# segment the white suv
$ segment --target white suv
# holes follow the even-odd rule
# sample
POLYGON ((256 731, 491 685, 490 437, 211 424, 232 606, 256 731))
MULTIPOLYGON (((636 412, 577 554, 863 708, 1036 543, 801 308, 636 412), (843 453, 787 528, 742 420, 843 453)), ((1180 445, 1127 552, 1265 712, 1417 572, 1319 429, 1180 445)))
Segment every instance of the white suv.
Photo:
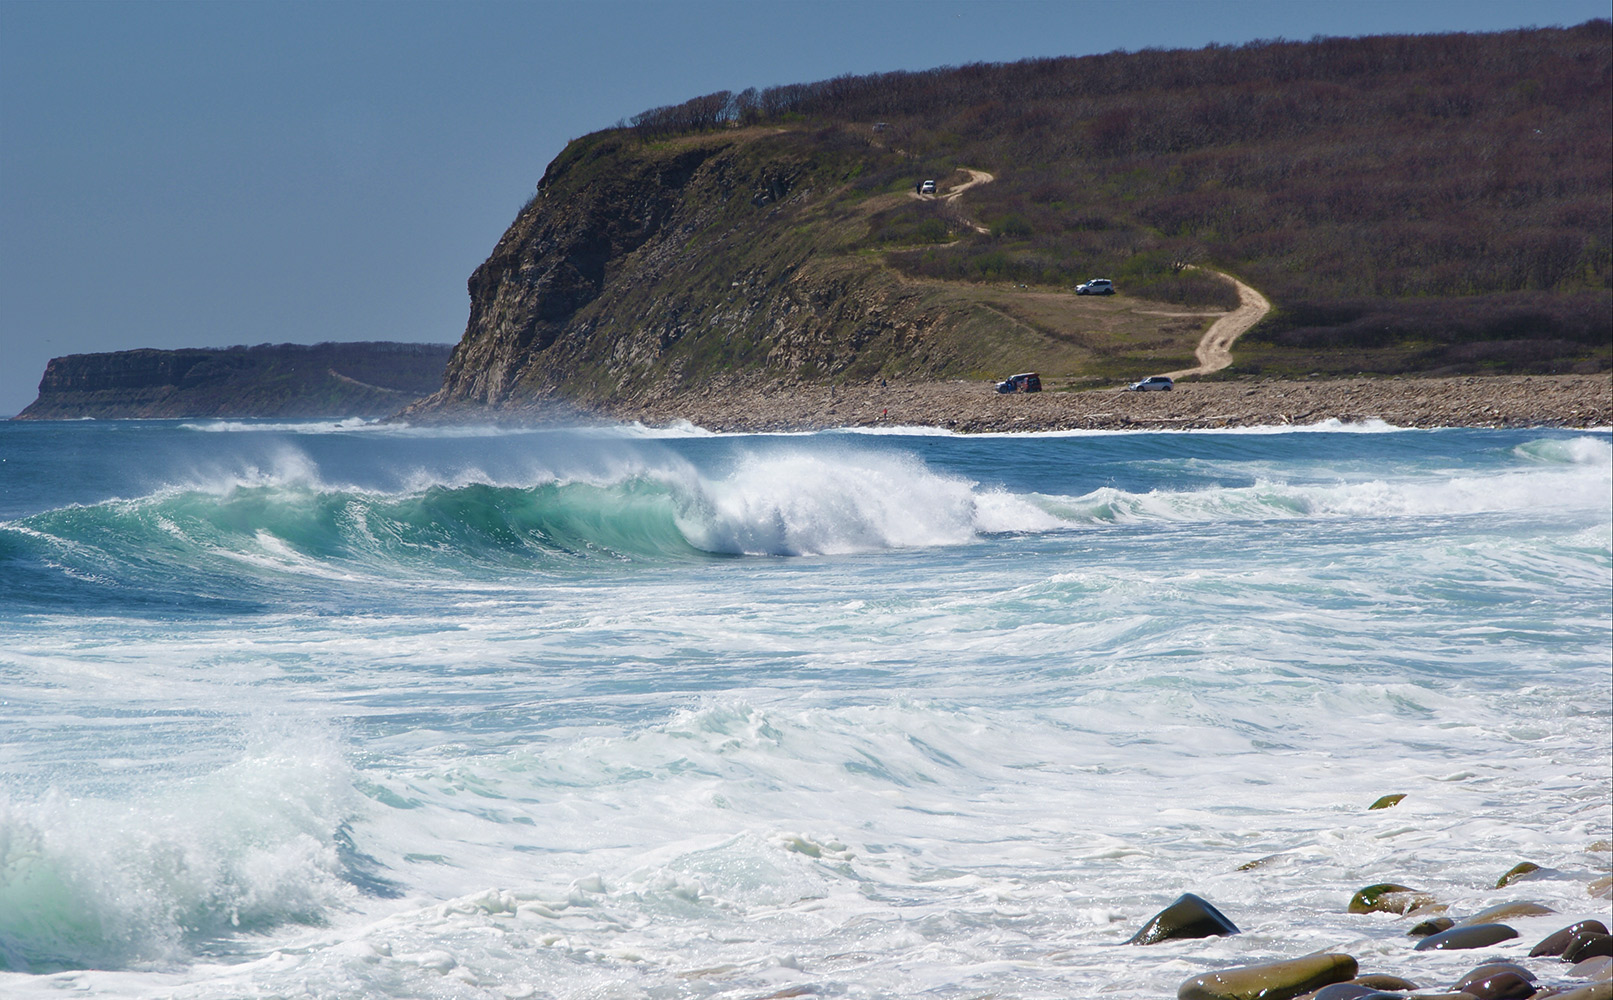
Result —
POLYGON ((1108 279, 1099 278, 1087 281, 1076 288, 1076 295, 1111 295, 1116 293, 1112 281, 1108 279))

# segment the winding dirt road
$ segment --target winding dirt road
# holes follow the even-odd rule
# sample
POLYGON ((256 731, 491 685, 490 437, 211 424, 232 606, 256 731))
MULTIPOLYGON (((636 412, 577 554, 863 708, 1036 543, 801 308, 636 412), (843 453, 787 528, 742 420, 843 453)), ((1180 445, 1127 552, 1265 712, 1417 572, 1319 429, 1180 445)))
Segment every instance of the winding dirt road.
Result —
MULTIPOLYGON (((953 204, 968 189, 979 184, 989 183, 995 180, 995 176, 987 172, 971 168, 961 168, 970 175, 970 179, 964 183, 951 187, 942 200, 949 204, 953 204)), ((986 234, 990 232, 989 228, 971 219, 963 220, 978 233, 986 234)))
POLYGON ((1195 367, 1160 374, 1174 379, 1211 373, 1228 367, 1232 361, 1230 349, 1234 341, 1263 318, 1272 309, 1269 301, 1256 290, 1227 274, 1210 271, 1235 285, 1241 304, 1233 311, 1222 315, 1203 336, 1195 352, 1199 364, 1195 367))
MULTIPOLYGON (((1235 285, 1241 303, 1233 311, 1221 314, 1203 336, 1194 352, 1198 366, 1159 374, 1175 379, 1215 372, 1230 366, 1232 359, 1230 348, 1239 337, 1262 319, 1272 309, 1269 301, 1256 290, 1235 278, 1222 272, 1204 269, 1235 285)), ((986 171, 970 168, 958 168, 970 175, 970 179, 948 189, 942 196, 911 193, 912 197, 926 200, 938 198, 951 205, 969 188, 996 180, 994 175, 986 171)), ((960 212, 960 218, 979 233, 989 233, 989 228, 974 220, 962 217, 960 212)), ((1190 313, 1163 313, 1160 315, 1207 315, 1190 313)))

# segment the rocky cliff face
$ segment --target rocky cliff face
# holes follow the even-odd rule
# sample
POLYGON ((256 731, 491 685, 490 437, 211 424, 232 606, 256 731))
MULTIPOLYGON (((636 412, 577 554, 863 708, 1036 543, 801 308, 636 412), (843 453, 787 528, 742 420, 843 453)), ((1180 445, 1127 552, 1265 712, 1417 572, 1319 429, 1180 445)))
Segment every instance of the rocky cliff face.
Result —
POLYGON ((408 410, 410 416, 479 408, 521 411, 559 400, 621 412, 699 386, 710 387, 743 372, 747 378, 817 379, 947 367, 951 356, 942 346, 926 344, 944 317, 923 294, 867 258, 852 262, 846 251, 866 230, 866 223, 839 200, 825 197, 847 167, 835 154, 786 133, 737 131, 649 146, 608 134, 578 141, 550 166, 535 196, 469 281, 471 312, 464 337, 453 353, 441 391, 408 410))
POLYGON ((370 342, 314 345, 266 345, 220 349, 140 350, 67 356, 50 360, 40 384, 39 396, 17 419, 384 416, 439 386, 450 346, 370 342))

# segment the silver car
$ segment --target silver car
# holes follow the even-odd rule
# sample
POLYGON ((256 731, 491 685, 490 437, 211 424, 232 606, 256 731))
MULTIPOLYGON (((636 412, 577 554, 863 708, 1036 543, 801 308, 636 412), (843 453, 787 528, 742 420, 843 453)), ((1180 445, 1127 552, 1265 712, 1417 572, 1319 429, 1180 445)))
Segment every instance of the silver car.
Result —
POLYGON ((1165 376, 1152 376, 1126 386, 1128 391, 1173 391, 1174 384, 1172 378, 1165 376))

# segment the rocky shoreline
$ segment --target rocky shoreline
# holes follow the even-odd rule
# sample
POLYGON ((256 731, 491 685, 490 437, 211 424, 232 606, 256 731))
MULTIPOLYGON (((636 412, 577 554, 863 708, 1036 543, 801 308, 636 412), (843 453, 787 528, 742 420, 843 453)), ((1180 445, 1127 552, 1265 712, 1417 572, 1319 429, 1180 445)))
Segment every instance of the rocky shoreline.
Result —
POLYGON ((1058 431, 1084 429, 1155 430, 1320 424, 1331 419, 1350 424, 1379 421, 1398 427, 1607 427, 1613 424, 1613 374, 1580 375, 1278 380, 1262 379, 1179 383, 1174 391, 1142 393, 1111 389, 1070 392, 1053 387, 1036 394, 998 394, 987 381, 875 382, 848 386, 734 380, 692 391, 630 401, 601 408, 600 415, 657 427, 683 420, 716 432, 805 431, 846 427, 910 426, 935 427, 962 433, 1058 431))

